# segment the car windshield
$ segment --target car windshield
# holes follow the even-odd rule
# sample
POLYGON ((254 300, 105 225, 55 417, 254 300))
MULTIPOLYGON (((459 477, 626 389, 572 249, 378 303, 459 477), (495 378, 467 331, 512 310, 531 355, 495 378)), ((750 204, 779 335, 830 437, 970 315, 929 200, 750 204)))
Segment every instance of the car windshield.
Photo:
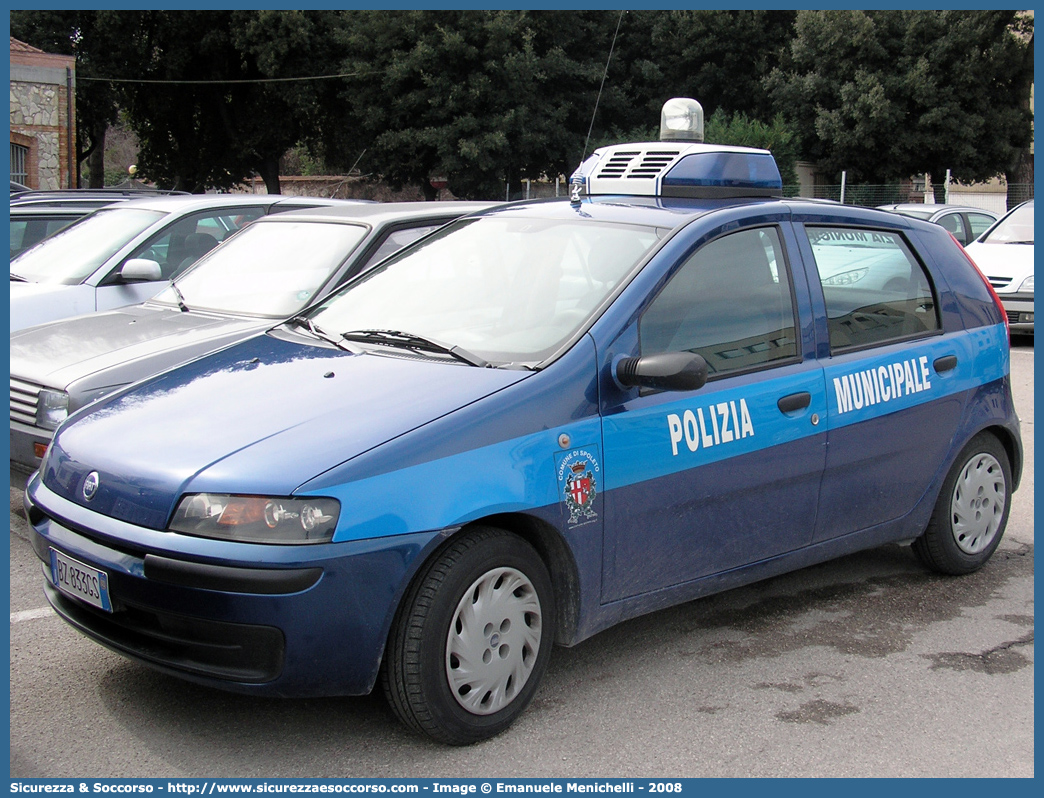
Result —
POLYGON ((1013 243, 1034 244, 1034 224, 1033 203, 1030 202, 1015 209, 988 232, 982 243, 991 244, 1009 244, 1013 243))
POLYGON ((461 220, 363 276, 321 304, 310 315, 316 327, 334 336, 369 330, 394 331, 459 348, 494 364, 536 364, 550 356, 589 318, 592 312, 658 240, 656 228, 602 223, 587 219, 555 220, 504 215, 461 220))
POLYGON ((334 271, 366 235, 368 227, 354 224, 274 221, 254 223, 215 249, 191 269, 176 279, 176 291, 169 287, 155 297, 154 301, 179 307, 182 302, 190 311, 209 310, 279 318, 292 315, 306 305, 334 271))
POLYGON ((100 210, 44 240, 11 261, 10 267, 12 275, 30 282, 55 283, 74 285, 83 281, 123 247, 167 214, 152 210, 119 208, 100 210))

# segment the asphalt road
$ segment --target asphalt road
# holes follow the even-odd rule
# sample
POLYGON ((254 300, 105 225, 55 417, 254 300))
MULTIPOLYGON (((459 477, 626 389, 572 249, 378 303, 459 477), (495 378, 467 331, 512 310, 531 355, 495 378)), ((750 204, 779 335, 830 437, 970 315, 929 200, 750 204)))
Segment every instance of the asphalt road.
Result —
POLYGON ((557 649, 535 701, 515 726, 496 739, 468 748, 445 748, 413 736, 398 725, 380 696, 318 700, 260 700, 201 688, 149 671, 86 640, 52 614, 42 596, 38 562, 27 545, 18 492, 11 491, 11 585, 10 776, 24 777, 730 777, 734 776, 1031 777, 1033 771, 1033 542, 1033 344, 1018 343, 1012 353, 1012 374, 1028 460, 1004 540, 988 566, 971 576, 951 578, 927 574, 907 547, 888 546, 620 624, 572 649, 557 649))

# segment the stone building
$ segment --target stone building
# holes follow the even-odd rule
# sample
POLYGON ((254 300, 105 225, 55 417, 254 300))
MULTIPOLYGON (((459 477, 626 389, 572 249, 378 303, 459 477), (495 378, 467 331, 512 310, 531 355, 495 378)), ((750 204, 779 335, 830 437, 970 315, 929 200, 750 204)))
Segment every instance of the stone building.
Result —
POLYGON ((10 121, 11 179, 35 189, 54 189, 74 187, 76 182, 75 119, 75 57, 49 54, 11 37, 10 43, 10 86, 11 114, 10 121))

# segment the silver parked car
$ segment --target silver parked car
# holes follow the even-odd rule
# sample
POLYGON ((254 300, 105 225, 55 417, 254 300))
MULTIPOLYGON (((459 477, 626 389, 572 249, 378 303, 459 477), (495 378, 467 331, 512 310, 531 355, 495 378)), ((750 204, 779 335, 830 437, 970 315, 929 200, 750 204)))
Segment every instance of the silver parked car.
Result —
MULTIPOLYGON (((361 204, 298 211, 259 218, 206 256, 147 302, 107 312, 89 314, 23 330, 11 335, 11 486, 21 488, 38 465, 55 429, 70 414, 94 400, 131 383, 264 330, 289 317, 400 248, 466 213, 490 207, 491 203, 423 202, 415 203, 361 204)), ((323 335, 310 325, 304 333, 323 335)))
POLYGON ((269 213, 351 201, 274 195, 224 195, 169 196, 132 200, 100 208, 20 254, 10 264, 10 313, 11 331, 75 315, 140 303, 162 289, 167 281, 246 223, 269 213))
POLYGON ((943 204, 899 203, 877 206, 881 209, 939 224, 952 233, 962 246, 966 246, 991 226, 999 217, 997 213, 977 207, 943 204))

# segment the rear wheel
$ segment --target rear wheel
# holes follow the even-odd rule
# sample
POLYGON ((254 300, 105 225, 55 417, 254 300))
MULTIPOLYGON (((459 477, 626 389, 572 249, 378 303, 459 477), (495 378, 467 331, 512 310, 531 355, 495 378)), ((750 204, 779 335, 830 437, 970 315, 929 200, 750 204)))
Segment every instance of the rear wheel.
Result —
POLYGON ((541 559, 526 542, 505 530, 480 527, 460 534, 415 580, 399 609, 390 637, 382 675, 385 693, 393 710, 408 727, 450 744, 469 744, 494 736, 508 727, 528 705, 547 666, 553 639, 554 602, 549 575, 541 559))
POLYGON ((1012 485, 1011 470, 1007 454, 996 437, 988 433, 979 433, 962 451, 946 478, 931 519, 925 533, 913 543, 914 550, 923 563, 933 570, 950 574, 963 574, 975 571, 987 562, 1002 538, 1010 509, 1012 485))

